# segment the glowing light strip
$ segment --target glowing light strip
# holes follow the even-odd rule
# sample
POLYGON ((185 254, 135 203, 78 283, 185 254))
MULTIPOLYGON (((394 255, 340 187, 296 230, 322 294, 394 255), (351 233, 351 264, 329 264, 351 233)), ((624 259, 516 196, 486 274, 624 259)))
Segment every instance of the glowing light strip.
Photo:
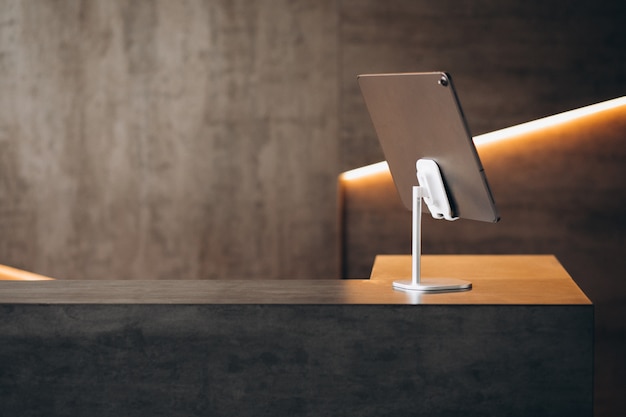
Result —
POLYGON ((53 280, 53 278, 48 277, 34 273, 18 269, 4 265, 0 265, 0 280, 15 280, 28 281, 49 280, 53 280))
POLYGON ((389 170, 388 165, 386 161, 382 161, 374 164, 368 165, 345 172, 341 174, 340 179, 348 181, 354 180, 372 175, 385 172, 389 170))
POLYGON ((525 134, 549 127, 551 127, 571 121, 580 118, 622 106, 626 106, 626 96, 580 108, 539 119, 477 136, 473 138, 475 145, 477 146, 525 134))

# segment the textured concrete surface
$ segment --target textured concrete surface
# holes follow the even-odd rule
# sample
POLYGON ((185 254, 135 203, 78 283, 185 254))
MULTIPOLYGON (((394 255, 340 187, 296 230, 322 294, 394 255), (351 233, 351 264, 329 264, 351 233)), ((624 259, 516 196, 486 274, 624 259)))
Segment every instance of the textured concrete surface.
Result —
POLYGON ((479 416, 490 415, 525 416, 592 416, 592 360, 593 306, 440 306, 154 305, 4 305, 0 306, 0 414, 27 416, 169 416, 173 415, 252 416, 479 416))
POLYGON ((181 2, 120 0, 103 2, 1 0, 0 7, 0 263, 59 278, 104 280, 112 276, 132 279, 205 278, 338 277, 337 229, 335 177, 341 171, 383 159, 357 87, 355 75, 366 72, 447 70, 453 73, 473 132, 478 134, 626 93, 625 2, 616 0, 599 2, 455 1, 289 1, 193 0, 181 2))
POLYGON ((326 0, 306 3, 277 0, 257 2, 229 1, 156 1, 58 2, 0 1, 0 145, 0 259, 5 264, 63 279, 104 279, 114 276, 132 279, 260 277, 337 277, 335 178, 337 174, 337 42, 334 2, 326 0))

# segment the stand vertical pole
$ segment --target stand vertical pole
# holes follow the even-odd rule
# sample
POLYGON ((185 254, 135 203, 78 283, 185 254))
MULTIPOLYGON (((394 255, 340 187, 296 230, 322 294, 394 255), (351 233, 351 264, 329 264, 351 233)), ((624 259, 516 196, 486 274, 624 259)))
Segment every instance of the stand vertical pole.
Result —
POLYGON ((420 186, 413 186, 412 191, 412 286, 419 286, 421 279, 421 238, 422 204, 422 190, 420 186))

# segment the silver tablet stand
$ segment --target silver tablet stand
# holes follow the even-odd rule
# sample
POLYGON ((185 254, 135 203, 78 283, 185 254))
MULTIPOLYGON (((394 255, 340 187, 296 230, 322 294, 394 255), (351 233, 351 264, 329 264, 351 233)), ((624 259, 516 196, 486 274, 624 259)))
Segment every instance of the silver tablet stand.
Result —
POLYGON ((422 199, 426 204, 433 217, 438 219, 455 220, 459 217, 453 217, 451 208, 440 169, 435 160, 421 159, 416 162, 417 176, 419 185, 413 186, 412 195, 412 280, 393 281, 393 287, 400 290, 438 292, 462 291, 471 289, 471 282, 453 278, 421 278, 421 235, 422 199))

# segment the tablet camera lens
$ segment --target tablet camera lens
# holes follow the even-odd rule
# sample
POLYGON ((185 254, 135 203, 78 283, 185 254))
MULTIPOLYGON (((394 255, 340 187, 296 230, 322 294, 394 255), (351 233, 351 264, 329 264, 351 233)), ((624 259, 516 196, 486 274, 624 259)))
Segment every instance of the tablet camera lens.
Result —
POLYGON ((444 76, 442 76, 438 82, 438 84, 445 87, 448 86, 448 79, 444 76))

